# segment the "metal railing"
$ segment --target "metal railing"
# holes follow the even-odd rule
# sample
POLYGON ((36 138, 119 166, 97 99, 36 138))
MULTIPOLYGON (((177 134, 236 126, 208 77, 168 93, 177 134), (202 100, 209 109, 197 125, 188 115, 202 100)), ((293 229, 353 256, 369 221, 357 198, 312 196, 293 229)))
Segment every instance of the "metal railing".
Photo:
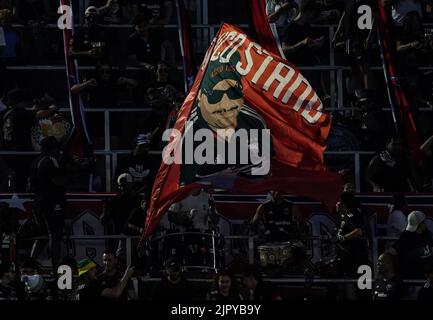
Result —
MULTIPOLYGON (((263 280, 279 284, 300 284, 309 285, 316 284, 320 285, 357 283, 359 279, 353 278, 328 278, 317 275, 305 276, 307 275, 289 275, 291 276, 278 278, 272 277, 265 277, 263 280)), ((124 240, 126 244, 125 248, 126 258, 126 265, 131 265, 132 261, 132 252, 137 248, 133 248, 132 241, 140 239, 140 236, 114 235, 72 235, 64 238, 64 241, 85 240, 93 240, 97 241, 106 240, 124 240)), ((255 255, 256 245, 255 247, 256 236, 230 235, 223 238, 230 241, 237 240, 245 240, 248 245, 248 263, 253 265, 256 261, 255 255)), ((367 279, 367 281, 373 282, 378 279, 377 260, 379 256, 378 249, 378 242, 382 240, 399 240, 395 237, 379 236, 374 236, 373 241, 373 278, 371 279, 367 279)), ((406 279, 402 282, 411 286, 417 286, 422 285, 427 281, 424 279, 406 279)), ((150 276, 141 277, 141 281, 159 281, 161 278, 150 276)), ((306 237, 312 241, 323 241, 322 237, 306 237)), ((48 237, 33 237, 32 240, 43 239, 48 239, 48 237)), ((195 279, 195 281, 213 281, 208 279, 195 279)), ((157 240, 158 236, 156 236, 148 240, 157 240)), ((215 236, 215 234, 207 234, 210 236, 215 236)), ((161 239, 165 236, 159 236, 161 239)))
MULTIPOLYGON (((112 192, 112 184, 111 182, 117 167, 119 155, 124 155, 129 154, 132 150, 110 150, 110 137, 108 136, 106 130, 105 139, 105 150, 95 150, 95 155, 103 155, 105 159, 105 183, 106 181, 105 192, 112 192)), ((376 152, 370 151, 327 151, 324 155, 332 155, 339 156, 337 155, 352 156, 354 163, 355 187, 356 192, 361 192, 362 177, 361 168, 361 155, 372 155, 376 152)), ((34 151, 0 151, 0 156, 21 156, 38 155, 41 153, 34 151)), ((160 155, 162 151, 151 151, 150 155, 160 155)), ((85 190, 89 192, 93 190, 85 190)), ((107 123, 105 123, 106 127, 107 123)))

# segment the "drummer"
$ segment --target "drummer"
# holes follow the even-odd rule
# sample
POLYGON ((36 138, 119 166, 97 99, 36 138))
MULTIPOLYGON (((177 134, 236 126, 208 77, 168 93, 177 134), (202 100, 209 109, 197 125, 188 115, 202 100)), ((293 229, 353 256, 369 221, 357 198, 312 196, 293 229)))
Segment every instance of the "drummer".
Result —
POLYGON ((199 231, 203 232, 209 229, 209 225, 211 213, 210 203, 211 199, 209 193, 201 189, 196 189, 191 192, 189 196, 181 201, 177 202, 170 206, 166 215, 160 223, 167 229, 174 230, 179 232, 192 231, 199 231))
POLYGON ((252 221, 252 225, 257 227, 260 223, 262 224, 266 242, 283 242, 298 239, 300 235, 304 233, 301 227, 300 218, 300 212, 299 207, 284 198, 282 194, 278 191, 270 191, 270 200, 261 204, 257 209, 254 217, 252 221))

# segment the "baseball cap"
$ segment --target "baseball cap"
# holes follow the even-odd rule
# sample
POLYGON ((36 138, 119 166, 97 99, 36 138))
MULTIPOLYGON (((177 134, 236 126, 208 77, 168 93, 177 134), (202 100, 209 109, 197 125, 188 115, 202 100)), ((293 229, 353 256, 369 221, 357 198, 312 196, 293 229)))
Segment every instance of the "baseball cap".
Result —
POLYGON ((80 276, 86 273, 94 268, 96 268, 96 264, 92 261, 88 259, 83 259, 79 261, 77 265, 78 269, 78 275, 80 276))
POLYGON ((89 6, 89 8, 88 6, 85 12, 85 16, 97 16, 99 15, 99 11, 97 7, 93 6, 89 6))
POLYGON ((150 140, 151 134, 139 134, 136 138, 136 145, 141 145, 145 144, 146 145, 151 144, 151 138, 150 140))
POLYGON ((420 211, 412 211, 408 216, 408 221, 407 225, 406 230, 410 232, 415 232, 420 224, 424 221, 426 217, 424 213, 420 211))
POLYGON ((124 180, 126 179, 127 184, 128 183, 132 183, 133 181, 133 180, 132 176, 128 173, 123 173, 119 175, 117 179, 117 183, 120 184, 124 181, 121 180, 124 180))

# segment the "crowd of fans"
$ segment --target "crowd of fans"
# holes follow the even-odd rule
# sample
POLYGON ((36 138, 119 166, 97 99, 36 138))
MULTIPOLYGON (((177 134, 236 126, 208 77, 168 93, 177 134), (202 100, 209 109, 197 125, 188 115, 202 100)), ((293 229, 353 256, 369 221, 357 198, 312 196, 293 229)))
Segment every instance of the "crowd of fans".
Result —
MULTIPOLYGON (((51 32, 46 24, 57 23, 57 1, 0 1, 0 25, 6 41, 0 44, 0 107, 0 151, 37 151, 39 156, 0 156, 0 192, 30 192, 35 194, 34 209, 35 224, 20 230, 12 209, 2 209, 0 231, 2 238, 0 299, 48 300, 53 299, 184 299, 235 300, 280 299, 286 297, 284 290, 264 281, 263 274, 277 274, 282 271, 245 265, 237 275, 221 269, 210 288, 193 290, 183 271, 179 256, 163 255, 164 280, 153 287, 136 288, 131 279, 144 276, 151 268, 149 251, 134 252, 132 260, 135 267, 125 267, 125 244, 123 240, 107 241, 107 249, 103 256, 103 272, 92 260, 70 261, 60 252, 67 191, 88 191, 88 184, 71 185, 71 170, 59 157, 71 128, 70 116, 58 109, 67 99, 57 87, 64 87, 65 77, 41 79, 16 70, 15 66, 63 63, 63 45, 59 32, 51 32), (11 253, 19 233, 35 235, 34 229, 48 237, 52 265, 69 264, 74 272, 74 289, 59 292, 53 277, 44 277, 35 262, 47 240, 37 240, 31 244, 31 258, 19 261, 11 253)), ((405 89, 422 143, 420 151, 426 159, 420 168, 403 137, 397 135, 389 108, 382 72, 373 70, 372 66, 381 66, 375 23, 372 30, 360 30, 357 26, 358 6, 370 4, 375 18, 377 10, 376 1, 360 1, 268 0, 266 6, 269 22, 276 25, 286 58, 298 67, 335 64, 350 68, 340 89, 347 105, 332 109, 336 94, 330 85, 333 72, 302 70, 334 117, 328 145, 329 151, 374 151, 374 155, 362 163, 364 175, 362 190, 378 192, 432 191, 433 113, 431 70, 420 67, 432 67, 433 33, 423 24, 433 22, 433 2, 425 0, 383 0, 394 25, 389 26, 401 84, 405 89), (331 40, 327 24, 335 25, 331 40), (329 44, 334 47, 331 58, 329 44)), ((123 112, 109 124, 111 149, 132 149, 130 154, 119 158, 113 179, 117 195, 105 203, 101 221, 108 235, 142 235, 149 196, 144 201, 142 193, 149 195, 158 164, 158 158, 151 155, 150 150, 161 149, 161 132, 169 124, 166 117, 175 114, 184 97, 177 67, 180 63, 176 31, 163 26, 177 23, 174 1, 139 0, 133 1, 95 0, 81 13, 76 10, 75 21, 83 23, 72 38, 70 54, 82 67, 81 82, 72 87, 71 94, 81 96, 87 108, 100 109, 117 107, 150 108, 151 112, 123 112), (115 28, 121 24, 131 24, 133 28, 115 28)), ((349 297, 383 299, 432 299, 433 264, 431 250, 433 239, 425 224, 426 217, 421 211, 407 212, 405 198, 396 195, 389 216, 387 235, 399 240, 386 243, 378 260, 379 277, 372 290, 361 292, 352 285, 330 285, 327 289, 337 298, 349 297), (426 279, 426 285, 420 289, 408 288, 402 279, 426 279)), ((352 157, 327 156, 329 166, 343 174, 348 184, 335 210, 341 221, 332 237, 338 252, 333 275, 350 278, 356 277, 358 265, 369 264, 370 235, 364 210, 353 195, 354 170, 352 157)), ((251 224, 251 231, 260 237, 259 244, 293 241, 290 271, 300 275, 328 275, 325 264, 308 265, 305 249, 306 228, 301 221, 297 207, 272 190, 269 201, 259 206, 251 224)), ((204 231, 217 224, 218 216, 215 206, 208 194, 201 191, 170 207, 157 232, 204 231)), ((104 148, 105 118, 89 111, 86 115, 93 144, 96 149, 104 148)), ((105 190, 103 180, 105 169, 98 160, 94 169, 92 191, 105 190)))

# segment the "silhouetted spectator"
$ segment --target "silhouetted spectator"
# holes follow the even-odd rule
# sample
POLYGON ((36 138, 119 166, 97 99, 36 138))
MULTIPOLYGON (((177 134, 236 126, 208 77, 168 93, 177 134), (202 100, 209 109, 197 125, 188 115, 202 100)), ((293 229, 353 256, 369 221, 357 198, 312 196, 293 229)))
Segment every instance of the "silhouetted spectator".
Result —
MULTIPOLYGON (((118 259, 113 251, 109 250, 105 250, 102 257, 103 264, 104 268, 103 272, 98 275, 98 279, 104 287, 110 288, 114 288, 120 283, 124 273, 121 269, 118 259)), ((121 300, 135 300, 136 298, 131 282, 129 282, 118 299, 121 300)), ((112 301, 113 297, 106 297, 112 301)))
POLYGON ((129 63, 133 66, 140 67, 149 72, 152 73, 154 70, 158 61, 166 61, 171 66, 175 65, 174 49, 172 43, 168 40, 161 39, 161 38, 155 30, 150 28, 150 25, 145 15, 138 15, 133 21, 135 32, 129 36, 128 43, 128 53, 129 63))
POLYGON ((401 300, 407 298, 407 289, 401 278, 399 276, 397 268, 397 257, 389 253, 384 253, 379 256, 378 260, 378 264, 379 278, 375 282, 373 292, 373 300, 401 300))
MULTIPOLYGON (((106 233, 117 235, 123 234, 126 221, 131 210, 139 206, 141 202, 142 198, 133 187, 133 177, 128 173, 122 173, 117 179, 120 192, 119 194, 105 202, 103 206, 103 213, 100 217, 101 222, 107 227, 106 233)), ((123 240, 117 241, 109 241, 109 248, 115 250, 115 245, 117 248, 117 252, 116 256, 124 258, 124 253, 125 245, 123 240)))
POLYGON ((169 258, 165 263, 165 267, 166 277, 157 284, 154 289, 152 296, 152 300, 161 301, 161 300, 168 301, 187 301, 192 300, 194 294, 194 290, 192 290, 190 282, 184 278, 182 274, 181 269, 179 262, 176 258, 169 258))
POLYGON ((243 279, 244 290, 241 295, 242 300, 254 300, 252 301, 261 300, 281 300, 281 296, 277 289, 271 284, 263 281, 261 272, 257 266, 253 265, 248 265, 244 272, 243 279))
POLYGON ((120 280, 114 288, 110 288, 98 278, 97 273, 97 265, 92 261, 88 259, 82 259, 78 264, 79 275, 77 292, 76 296, 78 300, 101 300, 104 298, 118 299, 122 294, 126 287, 129 280, 134 272, 134 268, 127 268, 127 269, 120 280))
POLYGON ((99 13, 97 8, 93 6, 89 6, 86 10, 85 15, 85 19, 86 23, 84 27, 76 32, 71 42, 70 51, 69 53, 71 57, 79 60, 81 64, 86 64, 97 65, 99 61, 108 59, 111 48, 110 45, 110 37, 106 29, 98 24, 99 13))
POLYGON ((238 291, 237 284, 235 279, 232 275, 225 271, 221 271, 216 274, 215 279, 211 289, 206 296, 206 300, 233 301, 240 300, 240 296, 238 291))
POLYGON ((433 258, 432 250, 433 242, 432 234, 427 229, 425 223, 425 214, 419 211, 412 211, 408 217, 408 223, 405 231, 400 236, 399 240, 393 245, 398 255, 401 274, 403 278, 420 279, 424 277, 424 268, 426 264, 431 262, 433 258))
POLYGON ((403 141, 399 138, 392 138, 387 141, 386 149, 372 158, 366 171, 366 178, 374 192, 406 192, 416 190, 419 188, 419 178, 413 160, 407 155, 403 146, 403 141))
POLYGON ((131 153, 125 157, 119 160, 115 173, 115 179, 119 178, 120 174, 127 173, 132 177, 132 186, 135 191, 150 193, 153 182, 155 171, 153 160, 149 154, 151 143, 151 134, 139 134, 135 140, 135 144, 131 153))
MULTIPOLYGON (((407 202, 405 196, 396 193, 393 197, 393 202, 389 209, 389 215, 387 223, 387 237, 393 237, 398 238, 402 232, 406 229, 407 223, 407 214, 404 212, 407 208, 407 202)), ((396 241, 388 241, 388 246, 390 246, 396 241)))
MULTIPOLYGON (((42 229, 49 236, 49 242, 50 254, 53 268, 58 267, 61 257, 61 246, 64 224, 64 219, 63 215, 66 207, 66 195, 65 186, 68 180, 62 167, 60 161, 61 150, 58 141, 53 136, 42 139, 41 144, 41 155, 34 160, 31 167, 29 180, 30 190, 35 193, 33 205, 33 213, 36 220, 42 229)), ((32 250, 31 256, 35 259, 46 245, 46 240, 35 240, 32 250)))
POLYGON ((114 71, 112 66, 106 63, 101 62, 97 66, 95 77, 91 77, 90 79, 85 79, 82 83, 72 86, 71 92, 75 94, 82 94, 88 108, 99 108, 116 107, 118 104, 118 98, 121 89, 135 89, 139 84, 133 79, 122 76, 114 71))

